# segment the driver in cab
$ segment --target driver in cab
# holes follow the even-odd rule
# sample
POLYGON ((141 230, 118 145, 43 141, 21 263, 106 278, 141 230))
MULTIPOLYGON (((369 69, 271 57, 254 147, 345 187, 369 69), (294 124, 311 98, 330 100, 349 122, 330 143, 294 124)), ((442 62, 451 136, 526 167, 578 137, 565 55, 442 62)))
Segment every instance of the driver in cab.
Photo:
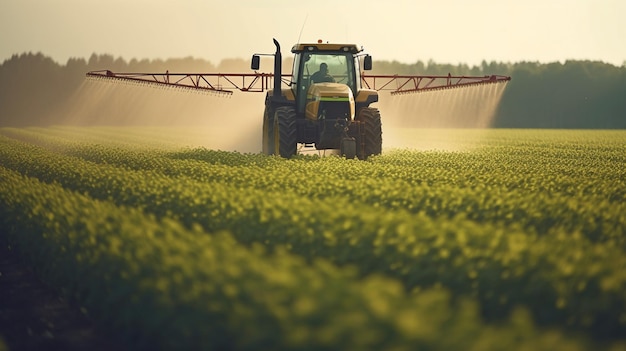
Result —
POLYGON ((335 82, 335 80, 328 72, 328 67, 326 63, 322 63, 321 62, 319 71, 315 72, 311 77, 311 81, 314 83, 335 82))

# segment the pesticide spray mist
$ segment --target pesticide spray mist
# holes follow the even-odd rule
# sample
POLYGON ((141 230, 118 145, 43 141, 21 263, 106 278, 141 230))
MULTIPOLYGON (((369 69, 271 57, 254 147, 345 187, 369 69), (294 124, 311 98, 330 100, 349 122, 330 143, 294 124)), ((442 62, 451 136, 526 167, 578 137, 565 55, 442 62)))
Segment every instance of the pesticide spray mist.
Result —
POLYGON ((476 85, 393 96, 389 95, 381 96, 379 105, 384 122, 384 148, 407 148, 423 150, 462 150, 473 146, 474 142, 479 140, 480 132, 491 126, 506 86, 506 82, 476 85), (467 138, 459 138, 455 136, 470 135, 466 129, 474 129, 471 140, 467 138))
MULTIPOLYGON (((65 108, 66 123, 71 125, 92 126, 152 127, 150 132, 182 147, 204 147, 217 150, 257 153, 261 151, 262 117, 265 93, 246 93, 235 91, 230 97, 192 90, 167 87, 143 86, 138 84, 102 79, 86 79, 65 108)), ((383 149, 404 148, 422 150, 464 150, 472 147, 477 141, 477 132, 467 133, 467 129, 475 129, 479 133, 490 126, 507 83, 496 83, 394 96, 382 93, 377 107, 381 110, 383 122, 383 149)))
POLYGON ((84 126, 112 126, 129 127, 134 126, 151 127, 152 132, 161 129, 169 142, 178 141, 182 146, 194 147, 201 146, 217 150, 257 153, 261 151, 262 118, 264 99, 264 93, 243 93, 235 92, 232 96, 191 90, 166 87, 142 86, 138 84, 102 79, 86 79, 71 99, 64 111, 66 124, 84 126))

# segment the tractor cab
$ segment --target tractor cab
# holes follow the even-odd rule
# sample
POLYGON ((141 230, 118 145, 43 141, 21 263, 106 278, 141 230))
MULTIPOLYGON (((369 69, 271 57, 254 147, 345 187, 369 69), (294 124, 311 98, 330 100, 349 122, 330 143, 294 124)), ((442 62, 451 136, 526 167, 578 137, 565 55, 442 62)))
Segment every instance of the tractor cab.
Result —
POLYGON ((295 55, 294 60, 291 87, 296 98, 296 110, 299 115, 308 110, 306 101, 322 97, 313 95, 321 91, 330 91, 335 94, 334 97, 349 98, 348 95, 355 96, 360 86, 360 73, 358 53, 360 52, 355 45, 329 44, 324 44, 320 41, 316 44, 297 44, 291 49, 295 55), (313 88, 314 85, 323 83, 333 88, 327 89, 313 88), (326 79, 314 79, 323 75, 326 79), (342 85, 343 89, 337 86, 342 85), (321 72, 326 70, 325 74, 321 72), (337 85, 329 84, 336 83, 337 85))

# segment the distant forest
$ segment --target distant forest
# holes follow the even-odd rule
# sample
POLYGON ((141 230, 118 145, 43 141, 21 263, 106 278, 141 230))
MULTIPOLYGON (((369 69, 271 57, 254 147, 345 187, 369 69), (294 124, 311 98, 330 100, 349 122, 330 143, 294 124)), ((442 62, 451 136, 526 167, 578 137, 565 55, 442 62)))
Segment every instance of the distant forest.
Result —
MULTIPOLYGON (((549 63, 526 62, 510 63, 484 62, 479 66, 440 64, 431 61, 408 64, 398 62, 374 61, 376 73, 440 75, 486 75, 495 74, 512 76, 512 80, 508 85, 495 118, 493 127, 509 128, 626 129, 626 64, 621 67, 595 61, 572 61, 549 63)), ((121 72, 204 72, 249 72, 249 62, 242 59, 225 60, 216 65, 205 60, 190 58, 162 60, 126 60, 108 55, 92 55, 89 59, 71 58, 63 65, 40 53, 26 53, 6 59, 0 66, 0 126, 42 126, 58 124, 62 121, 61 111, 63 106, 80 86, 87 71, 106 69, 121 72)))

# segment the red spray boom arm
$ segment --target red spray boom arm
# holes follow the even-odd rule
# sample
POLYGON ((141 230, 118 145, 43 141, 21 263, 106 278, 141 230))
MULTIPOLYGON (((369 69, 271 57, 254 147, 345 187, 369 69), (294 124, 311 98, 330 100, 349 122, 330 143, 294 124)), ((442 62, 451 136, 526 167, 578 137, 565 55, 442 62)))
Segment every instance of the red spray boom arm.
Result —
MULTIPOLYGON (((274 74, 262 73, 169 73, 117 73, 107 70, 87 72, 87 78, 115 80, 132 83, 189 89, 213 93, 232 94, 234 90, 246 92, 262 92, 272 89, 274 74)), ((489 84, 509 81, 511 77, 498 75, 484 76, 454 76, 450 74, 446 76, 410 75, 373 75, 361 74, 361 82, 364 88, 380 91, 390 91, 391 95, 399 94, 421 92, 484 84, 489 84)), ((280 78, 283 84, 290 85, 291 74, 283 74, 280 78)))
POLYGON ((381 91, 385 90, 391 91, 391 95, 421 92, 454 88, 485 84, 490 84, 510 81, 511 77, 498 75, 484 76, 453 76, 449 74, 447 76, 427 75, 362 75, 362 83, 365 88, 381 91))

